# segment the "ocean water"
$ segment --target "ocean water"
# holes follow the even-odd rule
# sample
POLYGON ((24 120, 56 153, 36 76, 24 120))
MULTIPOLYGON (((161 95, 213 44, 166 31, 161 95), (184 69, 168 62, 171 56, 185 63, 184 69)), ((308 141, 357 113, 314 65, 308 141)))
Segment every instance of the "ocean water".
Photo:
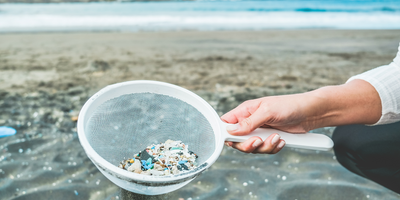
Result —
POLYGON ((317 29, 400 29, 400 1, 396 0, 370 1, 345 1, 341 0, 333 1, 297 1, 289 0, 287 1, 205 1, 153 2, 120 2, 98 3, 69 3, 47 4, 0 4, 0 32, 37 31, 74 31, 78 30, 101 31, 181 30, 243 30, 316 28, 317 29))

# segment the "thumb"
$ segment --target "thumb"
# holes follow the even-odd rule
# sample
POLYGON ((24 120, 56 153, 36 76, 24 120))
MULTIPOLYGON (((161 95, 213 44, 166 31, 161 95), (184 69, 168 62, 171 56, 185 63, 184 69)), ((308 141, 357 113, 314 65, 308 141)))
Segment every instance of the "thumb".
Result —
POLYGON ((265 120, 265 113, 260 110, 262 109, 257 109, 254 113, 247 118, 242 119, 238 124, 233 124, 226 127, 227 130, 230 134, 235 135, 246 135, 250 133, 264 124, 265 120))

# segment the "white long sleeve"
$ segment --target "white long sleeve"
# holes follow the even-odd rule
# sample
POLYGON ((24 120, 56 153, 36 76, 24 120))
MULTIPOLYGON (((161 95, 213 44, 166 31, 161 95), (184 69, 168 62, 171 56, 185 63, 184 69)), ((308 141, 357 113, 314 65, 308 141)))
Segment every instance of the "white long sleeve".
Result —
POLYGON ((388 124, 400 121, 400 43, 399 46, 399 50, 396 57, 394 58, 393 62, 388 65, 382 66, 352 77, 346 82, 356 79, 361 79, 366 81, 370 83, 376 89, 379 94, 381 100, 382 106, 382 113, 381 117, 377 123, 373 124, 374 125, 388 124))

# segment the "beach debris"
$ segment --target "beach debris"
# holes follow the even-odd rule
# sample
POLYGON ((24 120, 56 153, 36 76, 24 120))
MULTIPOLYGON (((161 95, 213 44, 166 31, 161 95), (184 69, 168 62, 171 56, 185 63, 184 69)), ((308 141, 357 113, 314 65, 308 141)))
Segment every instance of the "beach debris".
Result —
POLYGON ((16 134, 16 130, 14 128, 6 126, 0 126, 0 138, 14 135, 16 134))
POLYGON ((186 145, 180 141, 167 140, 166 142, 158 144, 154 144, 141 151, 133 156, 133 158, 125 159, 121 161, 118 167, 125 170, 136 173, 144 175, 158 176, 162 176, 175 175, 187 171, 191 170, 197 167, 196 159, 199 157, 193 152, 188 150, 188 145, 186 145))
POLYGON ((71 119, 72 121, 76 122, 78 120, 78 116, 72 116, 71 119))

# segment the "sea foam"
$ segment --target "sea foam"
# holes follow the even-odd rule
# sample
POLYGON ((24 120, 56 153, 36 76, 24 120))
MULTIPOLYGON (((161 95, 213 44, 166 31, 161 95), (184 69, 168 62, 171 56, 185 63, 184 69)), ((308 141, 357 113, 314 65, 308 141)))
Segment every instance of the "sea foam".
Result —
POLYGON ((200 2, 142 2, 120 3, 72 3, 50 4, 1 4, 0 9, 0 32, 17 31, 42 31, 61 30, 65 31, 84 30, 120 30, 124 31, 147 30, 179 30, 184 29, 207 30, 244 30, 307 28, 357 29, 400 29, 400 6, 391 1, 375 2, 364 2, 330 1, 326 2, 312 1, 220 1, 202 1, 200 2))

